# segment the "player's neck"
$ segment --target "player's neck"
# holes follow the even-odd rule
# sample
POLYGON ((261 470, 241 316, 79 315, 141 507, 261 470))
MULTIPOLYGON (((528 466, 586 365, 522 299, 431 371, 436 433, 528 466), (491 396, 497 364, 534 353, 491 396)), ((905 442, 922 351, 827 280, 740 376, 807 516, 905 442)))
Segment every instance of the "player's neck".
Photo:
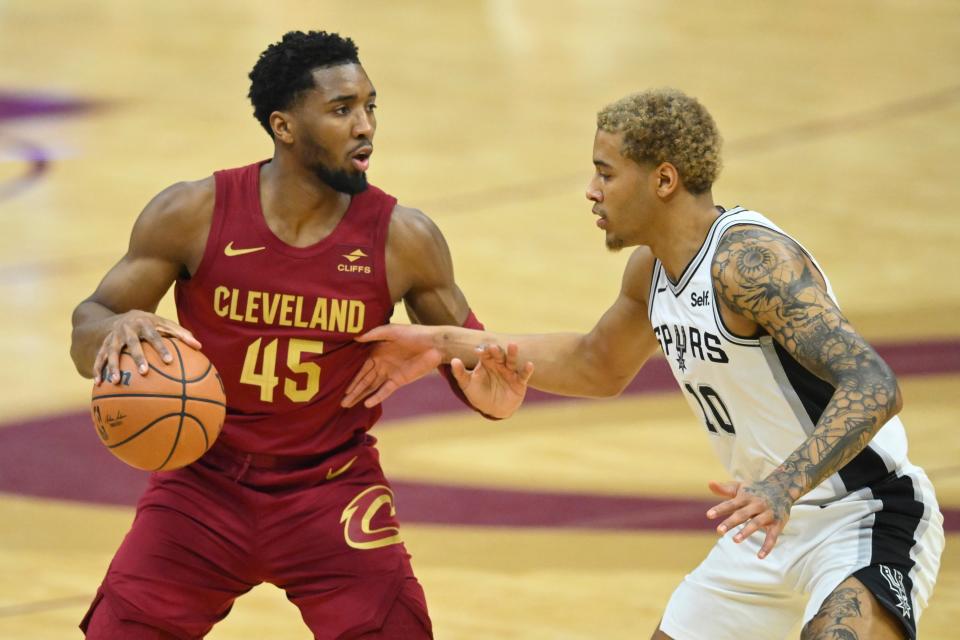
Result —
POLYGON ((662 227, 655 243, 650 247, 654 254, 661 262, 672 280, 677 281, 681 276, 684 270, 701 248, 711 227, 719 214, 712 200, 712 196, 709 192, 698 196, 686 194, 666 209, 661 217, 662 227))
POLYGON ((282 155, 275 155, 273 159, 261 168, 260 179, 260 192, 262 208, 267 219, 279 219, 296 226, 332 220, 338 221, 342 217, 349 205, 351 197, 332 188, 312 172, 282 155))

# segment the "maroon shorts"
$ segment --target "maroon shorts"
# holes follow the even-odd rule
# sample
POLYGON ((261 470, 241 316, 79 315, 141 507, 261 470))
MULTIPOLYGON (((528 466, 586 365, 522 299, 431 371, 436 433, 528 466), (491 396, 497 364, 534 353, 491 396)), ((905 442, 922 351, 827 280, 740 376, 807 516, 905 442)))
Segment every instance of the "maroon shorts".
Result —
POLYGON ((116 618, 147 625, 181 638, 200 638, 228 613, 235 598, 264 581, 283 589, 317 639, 377 637, 392 610, 407 609, 419 621, 422 633, 403 635, 418 639, 433 637, 423 593, 411 570, 410 559, 401 540, 391 490, 381 470, 373 437, 367 439, 306 468, 293 470, 265 469, 251 466, 243 456, 231 454, 216 445, 202 460, 181 470, 152 474, 148 488, 139 501, 135 521, 115 556, 95 600, 80 627, 85 631, 96 608, 105 603, 116 618))

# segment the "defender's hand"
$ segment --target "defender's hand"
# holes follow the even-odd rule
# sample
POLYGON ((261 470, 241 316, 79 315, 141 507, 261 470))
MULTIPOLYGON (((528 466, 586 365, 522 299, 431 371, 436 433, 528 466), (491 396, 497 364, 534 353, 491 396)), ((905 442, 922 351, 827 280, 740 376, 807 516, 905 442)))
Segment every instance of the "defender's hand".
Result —
POLYGON ((498 345, 486 345, 479 352, 479 362, 473 370, 467 370, 462 362, 456 358, 451 361, 451 368, 454 376, 471 405, 486 415, 495 418, 506 418, 513 414, 523 402, 529 380, 534 370, 534 365, 527 361, 522 368, 517 365, 518 346, 510 342, 505 353, 498 345))
POLYGON ((366 397, 364 405, 369 408, 383 401, 404 385, 411 383, 436 369, 442 361, 441 354, 433 345, 433 330, 429 327, 418 325, 382 325, 355 339, 360 342, 376 342, 368 358, 349 385, 340 406, 351 407, 366 397))
POLYGON ((757 557, 763 559, 769 554, 788 521, 793 500, 786 492, 776 485, 762 481, 749 485, 731 481, 722 483, 710 482, 709 487, 714 494, 728 498, 707 511, 707 517, 711 519, 728 516, 717 528, 718 534, 722 536, 735 527, 746 523, 742 529, 734 535, 734 542, 739 543, 760 529, 765 530, 766 536, 757 557))
POLYGON ((166 363, 172 362, 172 357, 162 340, 162 336, 175 337, 194 349, 200 349, 201 345, 189 331, 175 322, 145 311, 132 310, 115 317, 113 324, 96 355, 93 366, 94 382, 98 385, 105 381, 118 384, 120 380, 119 361, 121 352, 126 350, 134 361, 140 374, 147 375, 149 368, 140 341, 148 342, 166 363))

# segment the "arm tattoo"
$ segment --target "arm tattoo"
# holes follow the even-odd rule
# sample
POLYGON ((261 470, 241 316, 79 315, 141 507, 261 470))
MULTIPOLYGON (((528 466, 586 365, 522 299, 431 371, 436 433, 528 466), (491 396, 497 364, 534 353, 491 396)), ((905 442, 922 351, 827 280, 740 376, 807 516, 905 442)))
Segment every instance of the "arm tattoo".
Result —
POLYGON ((718 297, 728 309, 760 325, 803 366, 836 388, 813 433, 771 475, 771 495, 784 492, 796 500, 846 464, 864 448, 876 432, 899 408, 899 392, 894 375, 887 365, 852 327, 828 295, 825 284, 813 267, 811 260, 796 243, 776 232, 756 226, 740 226, 728 231, 720 241, 712 266, 712 274, 718 297))

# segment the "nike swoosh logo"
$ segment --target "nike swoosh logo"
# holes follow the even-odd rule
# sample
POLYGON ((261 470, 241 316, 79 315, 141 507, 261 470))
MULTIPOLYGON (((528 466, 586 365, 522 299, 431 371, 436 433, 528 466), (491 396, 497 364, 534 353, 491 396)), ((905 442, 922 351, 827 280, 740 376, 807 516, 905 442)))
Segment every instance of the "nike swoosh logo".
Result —
POLYGON ((357 459, 357 456, 355 456, 349 460, 349 461, 339 468, 335 470, 333 468, 329 469, 326 475, 326 480, 331 480, 341 475, 347 471, 357 459))
POLYGON ((239 256, 256 252, 266 249, 265 246, 246 248, 238 249, 233 247, 233 240, 224 247, 224 254, 229 257, 239 256))
POLYGON ((657 293, 659 293, 663 292, 667 290, 667 287, 657 288, 657 293))

